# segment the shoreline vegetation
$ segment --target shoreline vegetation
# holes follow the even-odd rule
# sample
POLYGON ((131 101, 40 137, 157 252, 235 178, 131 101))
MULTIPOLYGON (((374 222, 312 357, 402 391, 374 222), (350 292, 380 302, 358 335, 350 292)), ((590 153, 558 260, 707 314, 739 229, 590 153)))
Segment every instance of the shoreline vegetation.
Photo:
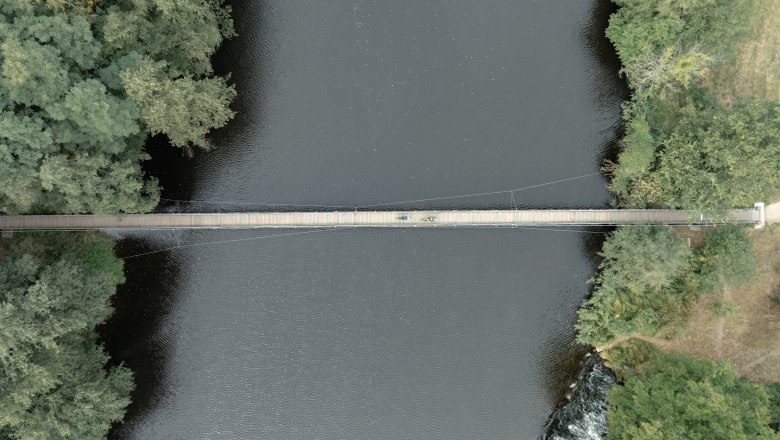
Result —
MULTIPOLYGON (((774 225, 760 232, 729 225, 695 232, 666 226, 619 227, 605 240, 593 292, 578 312, 577 341, 595 347, 619 379, 607 395, 607 440, 694 439, 780 439, 780 368, 758 368, 761 363, 777 365, 771 356, 780 355, 780 261, 780 238, 774 225), (739 355, 748 350, 763 354, 749 361, 739 355), (713 349, 704 349, 707 340, 714 340, 713 349)), ((761 27, 761 23, 780 23, 780 6, 757 0, 611 0, 620 7, 611 17, 606 34, 618 52, 632 96, 624 105, 625 136, 616 162, 606 162, 604 170, 611 178, 610 186, 620 207, 668 207, 708 212, 716 217, 731 208, 750 206, 756 201, 775 202, 780 194, 780 70, 766 43, 780 38, 780 26, 761 27)))
POLYGON ((210 129, 222 126, 234 115, 228 106, 236 92, 223 78, 214 76, 210 58, 223 39, 234 36, 229 8, 224 7, 221 0, 48 0, 1 0, 0 5, 0 49, 0 122, 3 147, 0 157, 0 209, 7 213, 131 213, 151 211, 159 201, 158 181, 143 174, 141 162, 150 158, 143 148, 149 135, 165 134, 173 146, 185 149, 210 147, 205 135, 210 129))
MULTIPOLYGON (((229 8, 220 0, 0 0, 0 214, 35 213, 100 213, 119 214, 151 211, 159 202, 160 189, 156 180, 143 173, 141 163, 149 158, 144 146, 150 135, 165 134, 172 145, 189 153, 192 149, 210 147, 206 134, 234 117, 229 105, 236 93, 226 78, 214 76, 210 58, 224 40, 235 35, 229 8)), ((57 233, 35 232, 0 242, 0 439, 19 440, 52 439, 104 440, 112 424, 121 422, 134 387, 131 371, 122 365, 113 365, 98 340, 95 328, 111 314, 111 298, 124 279, 122 262, 113 253, 113 238, 97 233, 57 233)))

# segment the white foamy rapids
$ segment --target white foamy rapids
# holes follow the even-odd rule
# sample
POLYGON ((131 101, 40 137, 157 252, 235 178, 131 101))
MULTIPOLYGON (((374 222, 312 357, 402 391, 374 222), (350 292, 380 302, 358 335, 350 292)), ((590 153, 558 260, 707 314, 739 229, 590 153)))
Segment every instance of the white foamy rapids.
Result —
POLYGON ((570 401, 557 410, 552 418, 547 432, 543 439, 548 440, 600 440, 606 432, 606 393, 615 383, 615 377, 597 356, 591 356, 585 363, 572 393, 570 401))

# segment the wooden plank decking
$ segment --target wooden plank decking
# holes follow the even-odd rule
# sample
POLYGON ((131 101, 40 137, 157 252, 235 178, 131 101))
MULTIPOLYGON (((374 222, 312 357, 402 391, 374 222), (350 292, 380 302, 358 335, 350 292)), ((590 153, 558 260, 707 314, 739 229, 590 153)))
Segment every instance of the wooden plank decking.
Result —
MULTIPOLYGON (((330 227, 449 227, 572 225, 612 225, 635 224, 696 225, 713 224, 702 214, 677 210, 634 210, 628 209, 606 210, 449 210, 427 211, 347 211, 325 212, 264 212, 230 213, 150 214, 138 214, 119 217, 108 215, 80 215, 0 216, 0 230, 28 230, 133 229, 154 229, 303 228, 330 227)), ((729 222, 759 225, 763 218, 763 206, 754 208, 730 211, 729 222)))

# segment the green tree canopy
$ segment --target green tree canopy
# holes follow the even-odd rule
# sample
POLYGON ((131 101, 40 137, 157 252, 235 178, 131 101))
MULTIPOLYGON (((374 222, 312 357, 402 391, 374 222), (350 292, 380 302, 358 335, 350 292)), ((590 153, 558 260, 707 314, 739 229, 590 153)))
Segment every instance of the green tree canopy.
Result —
POLYGON ((45 156, 57 150, 51 132, 46 125, 40 118, 20 115, 3 110, 0 114, 0 207, 7 203, 24 211, 29 210, 35 202, 41 199, 43 190, 38 177, 38 171, 39 165, 45 156))
POLYGON ((701 250, 697 252, 700 276, 702 280, 702 290, 713 290, 721 287, 722 282, 732 285, 737 286, 753 281, 756 277, 756 260, 752 248, 752 243, 744 226, 729 225, 720 227, 708 232, 705 237, 705 244, 701 250))
POLYGON ((68 65, 74 65, 82 69, 92 69, 97 61, 101 47, 99 42, 95 40, 89 23, 85 17, 61 14, 53 15, 20 15, 14 18, 12 30, 16 31, 17 38, 24 40, 33 40, 41 44, 57 49, 64 62, 68 65))
POLYGON ((165 75, 166 63, 162 62, 156 63, 145 61, 135 70, 126 70, 120 75, 128 95, 141 107, 141 117, 152 134, 166 133, 173 145, 180 147, 191 145, 208 148, 210 144, 205 136, 211 129, 222 126, 235 114, 227 107, 235 95, 234 89, 227 86, 222 78, 210 78, 199 80, 188 77, 170 79, 165 75))
POLYGON ((746 31, 751 5, 750 0, 612 0, 621 7, 610 18, 607 35, 615 46, 630 84, 635 90, 674 82, 687 83, 693 77, 700 75, 711 60, 722 58, 746 31))
POLYGON ((664 140, 658 154, 658 164, 649 181, 655 192, 653 202, 669 207, 705 211, 715 211, 738 207, 750 207, 757 201, 763 200, 780 187, 780 180, 777 171, 780 166, 780 105, 768 102, 748 101, 725 108, 716 107, 711 109, 691 107, 683 112, 677 128, 668 139, 664 140))
POLYGON ((128 404, 132 381, 130 371, 120 366, 107 371, 103 368, 109 359, 96 344, 94 327, 110 314, 109 300, 117 283, 123 281, 121 264, 112 255, 110 238, 96 235, 66 236, 62 234, 49 234, 38 240, 29 239, 6 251, 11 254, 0 261, 0 433, 3 438, 18 440, 51 439, 102 439, 112 423, 121 419, 128 404))
POLYGON ((657 329, 679 315, 684 307, 689 293, 680 287, 678 281, 690 268, 690 250, 681 242, 670 228, 651 226, 629 226, 619 228, 607 238, 600 254, 604 259, 599 267, 599 274, 595 279, 594 292, 578 312, 579 318, 577 325, 579 342, 598 346, 618 336, 635 333, 654 334, 657 329))
POLYGON ((57 141, 74 149, 81 148, 85 149, 90 147, 114 154, 120 153, 126 148, 125 138, 139 133, 138 108, 131 100, 118 98, 108 93, 105 85, 93 78, 74 84, 68 91, 62 101, 49 106, 48 112, 52 120, 51 125, 57 141))
POLYGON ((105 44, 105 51, 112 54, 115 59, 117 55, 132 52, 145 54, 155 61, 166 61, 170 67, 171 78, 187 75, 201 76, 210 74, 213 70, 209 59, 222 41, 235 35, 232 21, 229 16, 231 10, 224 6, 222 0, 135 0, 131 2, 108 2, 105 12, 97 18, 99 32, 105 44))
POLYGON ((719 216, 728 208, 747 207, 777 191, 780 186, 776 171, 780 156, 778 104, 750 100, 720 105, 696 79, 707 73, 712 65, 729 62, 742 36, 746 35, 755 4, 753 0, 613 0, 621 7, 610 18, 607 34, 617 50, 630 86, 634 89, 632 100, 625 105, 626 134, 618 164, 607 164, 613 178, 610 186, 625 207, 661 206, 709 212, 719 216))
POLYGON ((51 194, 61 195, 50 200, 48 206, 55 206, 59 211, 74 212, 113 213, 151 210, 156 205, 156 200, 153 196, 159 192, 155 181, 145 181, 137 166, 139 160, 131 156, 126 158, 113 158, 101 153, 77 153, 73 155, 51 155, 42 162, 40 169, 41 186, 51 194), (59 200, 64 200, 64 205, 58 205, 59 200))
POLYGON ((11 102, 7 102, 5 106, 20 105, 44 108, 60 99, 66 92, 70 84, 67 67, 60 56, 59 50, 54 47, 41 44, 33 40, 20 40, 8 38, 1 44, 2 54, 2 86, 11 102))
POLYGON ((0 212, 56 211, 67 213, 95 212, 112 213, 149 211, 159 198, 156 181, 145 182, 139 162, 147 157, 139 152, 139 135, 164 134, 178 147, 208 147, 207 132, 223 125, 234 115, 228 107, 236 92, 223 78, 213 77, 210 58, 223 39, 234 35, 228 9, 218 0, 0 0, 0 113, 0 124, 22 123, 0 135, 0 212))
POLYGON ((628 376, 623 384, 614 386, 608 393, 607 440, 775 440, 779 437, 769 426, 770 419, 768 395, 761 385, 754 384, 736 376, 730 365, 724 363, 694 358, 688 355, 655 353, 649 361, 641 366, 639 373, 628 376))
POLYGON ((772 428, 776 431, 780 432, 780 382, 775 382, 766 385, 765 387, 768 393, 770 400, 770 415, 771 419, 770 426, 772 428))

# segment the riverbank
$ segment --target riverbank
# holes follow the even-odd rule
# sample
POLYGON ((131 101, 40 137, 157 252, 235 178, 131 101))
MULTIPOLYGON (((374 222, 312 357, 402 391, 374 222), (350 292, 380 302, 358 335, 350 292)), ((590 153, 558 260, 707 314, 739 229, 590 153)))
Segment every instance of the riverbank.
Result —
MULTIPOLYGON (((205 133, 226 123, 234 115, 228 106, 236 93, 225 77, 214 76, 210 57, 224 39, 234 35, 229 10, 220 0, 190 1, 186 3, 98 1, 5 2, 0 13, 3 23, 0 57, 0 214, 124 214, 151 211, 160 202, 158 181, 143 171, 140 164, 150 158, 143 147, 148 136, 165 134, 171 144, 184 150, 209 147, 205 133)), ((12 439, 53 438, 104 439, 111 426, 122 421, 134 386, 133 373, 126 365, 109 357, 95 328, 112 315, 111 299, 124 279, 123 262, 113 254, 114 238, 98 233, 62 233, 28 232, 0 241, 0 334, 0 437, 12 439)))
MULTIPOLYGON (((644 335, 645 338, 664 338, 667 342, 660 348, 684 352, 713 359, 724 359, 734 364, 738 373, 763 382, 780 381, 780 369, 768 364, 765 371, 758 372, 759 364, 772 358, 780 347, 780 335, 775 327, 780 316, 772 298, 780 283, 777 252, 780 247, 780 227, 770 224, 780 222, 780 202, 767 205, 767 221, 770 225, 762 230, 750 231, 749 235, 757 267, 755 281, 736 287, 730 286, 703 294, 685 313, 685 321, 676 321, 662 328, 654 335, 644 335)), ((728 61, 718 63, 708 69, 697 81, 698 86, 711 93, 726 107, 744 98, 780 100, 779 89, 778 60, 768 54, 775 49, 773 43, 780 38, 780 27, 768 25, 780 22, 780 6, 763 2, 751 4, 753 9, 749 30, 723 59, 728 61)), ((703 246, 707 231, 693 232, 678 228, 678 236, 695 249, 703 246)), ((770 181, 765 184, 767 194, 774 194, 777 190, 770 181)), ((613 342, 610 347, 619 345, 613 342)))
MULTIPOLYGON (((607 430, 608 439, 645 439, 676 432, 698 439, 704 425, 709 438, 774 438, 780 414, 771 412, 778 386, 756 386, 742 378, 765 383, 780 382, 780 369, 773 360, 780 354, 780 261, 780 230, 776 224, 750 232, 736 227, 700 231, 620 228, 606 240, 593 295, 579 312, 578 340, 598 347, 602 356, 618 375, 619 382, 608 395, 607 430), (731 402, 730 409, 697 405, 695 414, 684 404, 670 418, 653 409, 660 405, 679 405, 663 398, 687 379, 731 402), (727 370, 726 381, 710 373, 727 370), (742 395, 734 394, 733 381, 739 382, 742 395), (729 424, 715 422, 731 417, 729 424), (637 398, 636 392, 651 398, 637 398)), ((779 29, 780 7, 768 2, 715 0, 705 3, 637 3, 615 0, 622 7, 611 19, 607 33, 617 49, 633 94, 625 107, 626 135, 618 161, 604 167, 612 176, 611 187, 624 207, 660 206, 709 211, 716 215, 732 207, 759 201, 772 202, 780 187, 776 177, 780 156, 777 61, 773 55, 779 29)), ((770 224, 776 220, 778 205, 769 205, 770 224)))

